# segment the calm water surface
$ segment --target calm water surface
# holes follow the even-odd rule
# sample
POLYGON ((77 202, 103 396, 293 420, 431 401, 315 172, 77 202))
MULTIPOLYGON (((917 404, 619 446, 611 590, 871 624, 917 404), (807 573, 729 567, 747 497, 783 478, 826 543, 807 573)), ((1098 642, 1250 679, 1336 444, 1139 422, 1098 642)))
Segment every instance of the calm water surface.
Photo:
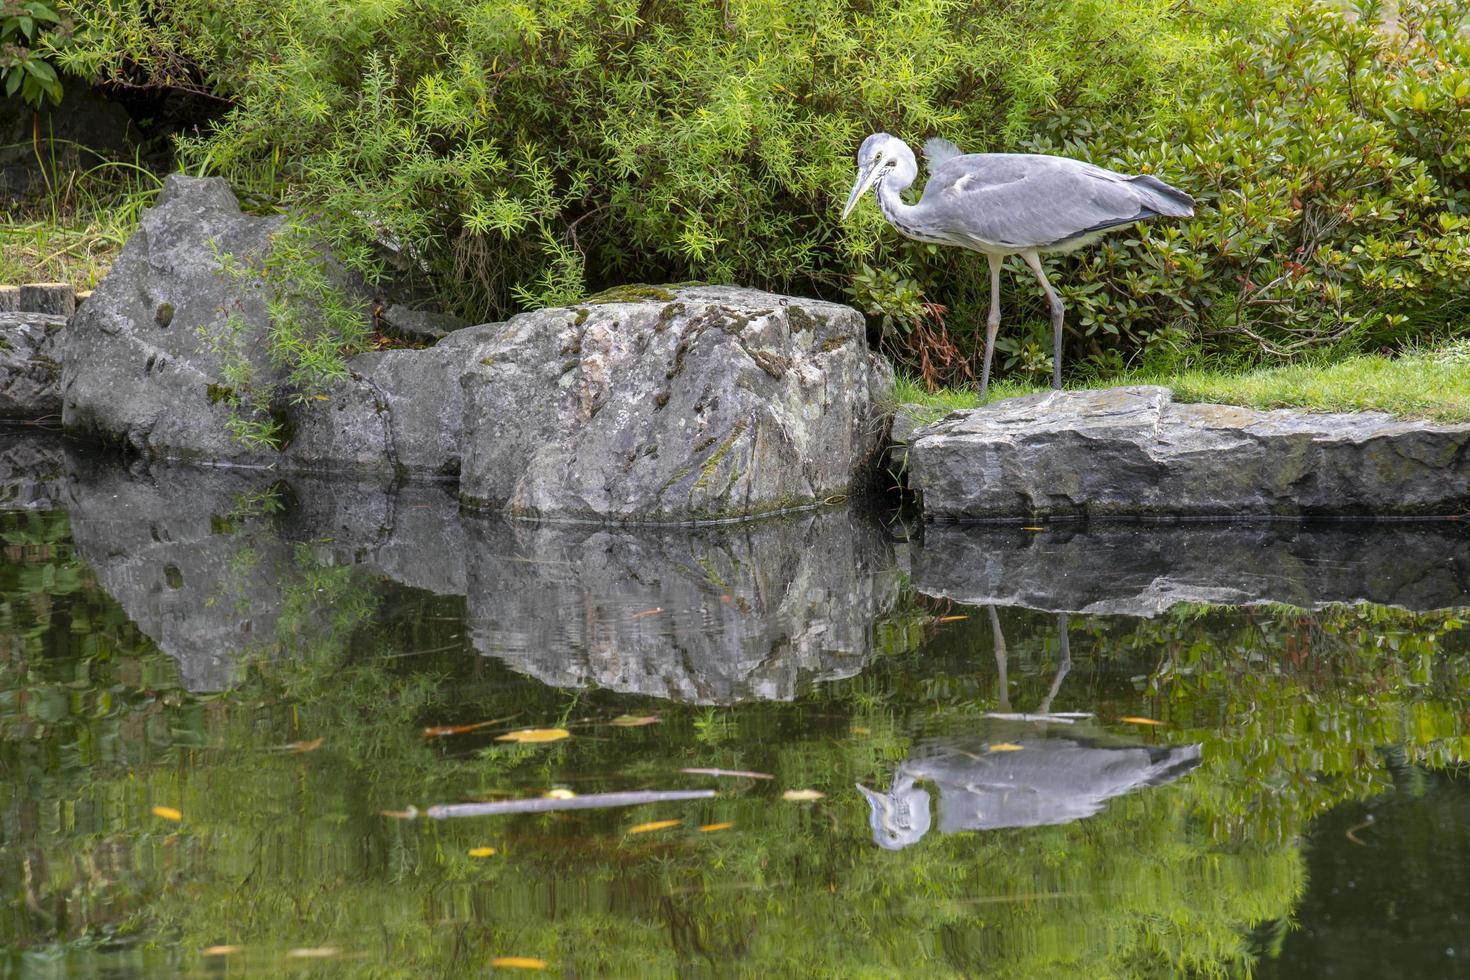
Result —
POLYGON ((0 976, 475 976, 535 967, 566 976, 1470 976, 1470 535, 1464 525, 930 529, 918 536, 856 509, 706 532, 535 527, 461 516, 437 488, 388 489, 262 474, 155 469, 76 457, 40 436, 1 434, 0 439, 0 976), (434 820, 423 813, 436 804, 713 789, 709 798, 632 806, 434 820), (547 742, 501 739, 531 729, 547 742))

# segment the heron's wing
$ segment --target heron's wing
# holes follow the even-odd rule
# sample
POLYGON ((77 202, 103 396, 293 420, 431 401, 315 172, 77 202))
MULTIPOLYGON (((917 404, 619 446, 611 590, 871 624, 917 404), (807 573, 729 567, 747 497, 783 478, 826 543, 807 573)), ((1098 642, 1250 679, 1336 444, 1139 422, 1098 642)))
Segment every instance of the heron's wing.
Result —
POLYGON ((1115 226, 1163 215, 1187 215, 1189 197, 1157 180, 1125 176, 1079 161, 1056 156, 1017 154, 973 154, 956 157, 935 168, 915 213, 919 223, 960 244, 1015 249, 1056 247, 1115 226))

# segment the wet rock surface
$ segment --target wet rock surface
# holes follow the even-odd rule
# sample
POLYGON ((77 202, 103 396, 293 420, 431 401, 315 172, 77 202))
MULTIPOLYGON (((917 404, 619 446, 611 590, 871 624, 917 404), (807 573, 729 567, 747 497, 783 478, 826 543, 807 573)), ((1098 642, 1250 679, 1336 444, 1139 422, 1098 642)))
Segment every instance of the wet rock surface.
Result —
POLYGON ((1470 523, 1448 521, 1371 523, 1284 522, 1232 525, 1148 525, 1054 526, 1042 531, 1026 531, 1014 526, 931 524, 913 558, 913 586, 924 594, 976 605, 1021 606, 1045 611, 1155 616, 1180 603, 1242 604, 1283 603, 1311 609, 1335 603, 1371 602, 1422 611, 1470 604, 1470 523))
POLYGON ((950 415, 916 432, 909 450, 910 486, 921 493, 926 517, 941 519, 998 519, 1053 516, 1236 517, 1247 515, 1445 515, 1470 511, 1470 426, 1398 421, 1382 413, 1314 414, 1175 402, 1167 388, 1134 387, 1029 395, 950 415))

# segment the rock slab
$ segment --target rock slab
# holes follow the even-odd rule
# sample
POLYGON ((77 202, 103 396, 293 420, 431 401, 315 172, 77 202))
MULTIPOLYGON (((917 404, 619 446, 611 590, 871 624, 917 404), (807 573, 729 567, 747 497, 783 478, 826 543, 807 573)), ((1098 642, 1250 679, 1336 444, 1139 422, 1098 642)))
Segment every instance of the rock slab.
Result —
POLYGON ((1434 425, 1396 420, 1382 413, 1321 414, 1175 402, 1166 387, 1127 387, 1101 390, 1051 392, 1005 400, 979 409, 955 412, 915 433, 908 454, 911 487, 921 494, 926 519, 1032 519, 1044 517, 1235 518, 1242 516, 1454 515, 1470 509, 1470 425, 1434 425))

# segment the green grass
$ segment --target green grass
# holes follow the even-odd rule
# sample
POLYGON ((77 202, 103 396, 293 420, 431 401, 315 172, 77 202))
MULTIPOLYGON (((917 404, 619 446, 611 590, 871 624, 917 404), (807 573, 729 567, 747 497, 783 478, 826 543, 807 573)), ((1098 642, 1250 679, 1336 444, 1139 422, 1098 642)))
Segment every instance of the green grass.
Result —
MULTIPOLYGON (((1290 407, 1318 412, 1383 411, 1400 418, 1447 423, 1470 421, 1470 339, 1458 339, 1430 349, 1409 352, 1394 358, 1375 355, 1360 355, 1329 363, 1303 363, 1235 372, 1197 368, 1171 372, 1135 372, 1074 386, 1160 385, 1171 388, 1180 401, 1230 404, 1265 409, 1290 407)), ((929 422, 953 410, 977 407, 979 402, 974 389, 944 389, 931 393, 911 378, 901 377, 895 388, 895 402, 923 405, 920 421, 929 422)), ((987 403, 1048 389, 1043 385, 1004 381, 992 384, 987 403)))
POLYGON ((152 203, 161 187, 161 178, 136 163, 119 162, 100 165, 87 170, 55 175, 47 192, 8 208, 0 218, 0 284, 21 284, 35 282, 67 282, 80 289, 94 289, 136 227, 141 212, 152 203))

